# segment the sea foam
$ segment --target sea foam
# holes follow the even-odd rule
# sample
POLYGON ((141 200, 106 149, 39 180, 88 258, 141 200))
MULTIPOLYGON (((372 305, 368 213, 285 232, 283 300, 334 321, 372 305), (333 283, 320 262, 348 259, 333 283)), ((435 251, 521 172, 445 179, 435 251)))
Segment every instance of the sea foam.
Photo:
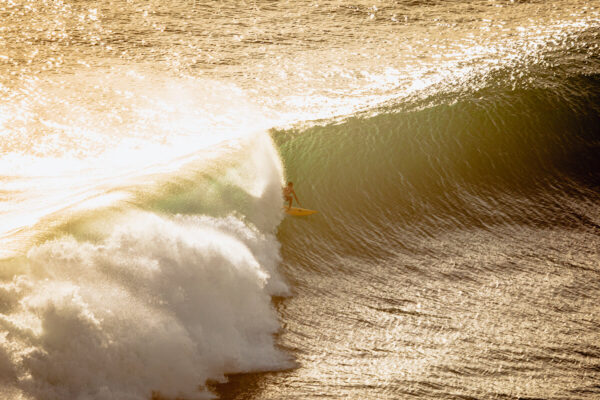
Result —
POLYGON ((276 347, 274 335, 279 329, 277 314, 271 302, 271 295, 289 295, 289 288, 276 270, 280 260, 280 246, 274 234, 281 217, 281 164, 269 136, 263 132, 240 141, 228 156, 237 161, 220 165, 216 173, 224 175, 223 183, 245 193, 245 214, 236 210, 180 214, 139 204, 118 210, 118 216, 102 223, 103 234, 65 233, 35 246, 28 251, 24 264, 12 278, 0 284, 0 386, 10 398, 53 399, 149 399, 155 392, 166 398, 183 397, 187 399, 212 397, 204 385, 207 380, 225 381, 225 373, 280 369, 292 366, 289 356, 276 347))
POLYGON ((146 398, 155 390, 166 396, 202 397, 196 388, 208 379, 224 380, 223 373, 280 368, 290 365, 288 358, 274 347, 273 335, 279 328, 276 314, 271 304, 270 295, 287 293, 287 287, 276 272, 279 256, 279 245, 273 235, 261 233, 235 217, 220 219, 195 216, 169 218, 138 211, 102 243, 81 242, 70 236, 51 241, 32 249, 28 254, 30 275, 17 277, 0 289, 4 312, 1 323, 6 333, 0 344, 0 374, 37 399, 85 399, 146 398))

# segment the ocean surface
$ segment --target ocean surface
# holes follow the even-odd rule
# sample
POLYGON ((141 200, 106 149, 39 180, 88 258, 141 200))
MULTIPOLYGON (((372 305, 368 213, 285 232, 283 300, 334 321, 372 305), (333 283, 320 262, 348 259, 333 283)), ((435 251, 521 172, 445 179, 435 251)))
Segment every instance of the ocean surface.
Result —
POLYGON ((600 0, 514 1, 504 0, 292 1, 0 0, 0 398, 6 400, 377 399, 600 399, 600 0), (301 206, 320 211, 309 217, 284 216, 281 189, 287 180, 293 181, 301 206))

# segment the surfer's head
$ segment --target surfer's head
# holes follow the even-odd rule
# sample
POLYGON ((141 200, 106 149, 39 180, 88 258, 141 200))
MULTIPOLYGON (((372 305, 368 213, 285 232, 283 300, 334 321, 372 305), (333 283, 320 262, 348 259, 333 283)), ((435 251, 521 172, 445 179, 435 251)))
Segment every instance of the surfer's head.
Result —
POLYGON ((289 181, 288 180, 287 186, 292 187, 293 186, 293 182, 289 181))

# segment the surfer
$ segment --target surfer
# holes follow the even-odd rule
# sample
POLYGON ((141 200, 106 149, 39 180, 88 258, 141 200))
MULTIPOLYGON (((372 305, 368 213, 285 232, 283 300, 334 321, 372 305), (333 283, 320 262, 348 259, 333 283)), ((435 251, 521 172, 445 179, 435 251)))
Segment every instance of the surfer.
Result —
POLYGON ((292 203, 294 197, 295 198, 297 203, 300 205, 299 201, 293 188, 293 184, 290 180, 287 184, 287 186, 283 188, 283 195, 286 202, 288 202, 288 206, 287 208, 288 210, 292 207, 292 203), (293 198, 292 197, 293 194, 293 198))

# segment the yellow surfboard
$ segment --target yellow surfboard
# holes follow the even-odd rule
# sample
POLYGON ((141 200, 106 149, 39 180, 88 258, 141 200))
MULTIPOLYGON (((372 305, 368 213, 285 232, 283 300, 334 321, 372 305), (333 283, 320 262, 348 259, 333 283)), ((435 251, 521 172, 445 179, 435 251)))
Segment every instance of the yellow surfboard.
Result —
POLYGON ((318 211, 307 209, 296 207, 292 207, 288 209, 287 207, 283 207, 286 214, 294 216, 305 216, 317 213, 318 211))

